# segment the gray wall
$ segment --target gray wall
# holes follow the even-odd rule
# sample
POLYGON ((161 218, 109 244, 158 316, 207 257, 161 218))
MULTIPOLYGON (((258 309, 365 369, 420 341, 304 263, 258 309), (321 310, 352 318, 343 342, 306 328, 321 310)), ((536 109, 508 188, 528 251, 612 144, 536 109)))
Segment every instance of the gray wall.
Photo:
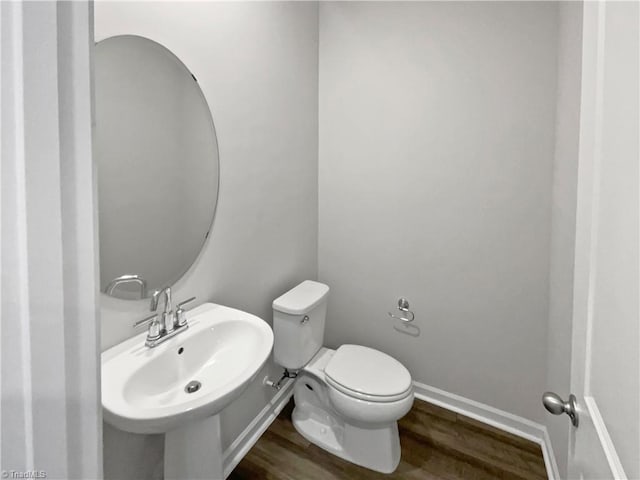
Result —
POLYGON ((541 422, 540 394, 545 387, 549 281, 549 246, 556 89, 557 4, 532 2, 326 3, 320 4, 319 279, 332 287, 325 339, 331 347, 351 341, 380 349, 402 360, 417 381, 541 422), (387 315, 401 295, 410 299, 422 336, 412 337, 395 332, 387 315))
MULTIPOLYGON (((578 2, 562 2, 559 8, 558 68, 555 158, 554 163, 552 199, 552 222, 550 260, 549 318, 548 339, 547 378, 546 390, 553 391, 567 398, 570 388, 573 300, 573 287, 578 155, 580 114, 582 33, 582 4, 578 2)), ((570 423, 564 418, 546 414, 545 420, 562 479, 566 476, 570 423)))
MULTIPOLYGON (((212 234, 196 264, 176 286, 175 299, 196 295, 199 301, 211 301, 249 311, 271 323, 271 300, 302 280, 317 277, 317 150, 317 106, 318 58, 317 5, 313 3, 97 2, 95 6, 95 39, 126 33, 141 35, 161 43, 177 55, 196 76, 212 111, 220 150, 220 195, 212 234)), ((105 426, 105 478, 150 478, 162 472, 162 437, 128 435, 105 426)), ((130 323, 147 314, 147 302, 125 302, 102 297, 102 348, 111 346, 134 334, 130 323)), ((223 446, 227 447, 270 399, 274 393, 260 384, 262 373, 245 394, 222 414, 223 446)), ((281 371, 270 364, 264 370, 274 376, 281 371)))

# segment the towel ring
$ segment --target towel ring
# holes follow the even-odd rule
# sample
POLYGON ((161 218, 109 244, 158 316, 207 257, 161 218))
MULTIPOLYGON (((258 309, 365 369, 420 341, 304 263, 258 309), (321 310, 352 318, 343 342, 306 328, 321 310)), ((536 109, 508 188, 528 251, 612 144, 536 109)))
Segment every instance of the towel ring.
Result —
POLYGON ((400 298, 398 301, 398 309, 406 315, 404 316, 397 316, 390 312, 387 314, 392 318, 407 323, 413 322, 415 319, 415 315, 409 308, 409 301, 405 298, 400 298))
POLYGON ((388 315, 392 318, 404 322, 408 323, 413 322, 415 318, 415 314, 411 311, 407 311, 406 313, 411 316, 409 318, 395 315, 388 311, 388 315))

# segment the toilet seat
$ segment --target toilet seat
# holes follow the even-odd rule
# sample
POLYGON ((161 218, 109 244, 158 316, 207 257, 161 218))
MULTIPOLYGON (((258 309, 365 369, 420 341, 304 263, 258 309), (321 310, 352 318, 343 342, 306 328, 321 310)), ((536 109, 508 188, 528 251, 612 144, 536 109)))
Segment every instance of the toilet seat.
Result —
POLYGON ((392 357, 384 353, 374 349, 358 345, 347 345, 340 346, 324 368, 326 382, 331 387, 350 397, 367 401, 380 403, 393 402, 404 398, 412 393, 412 385, 410 373, 402 364, 392 357))
POLYGON ((359 392, 344 386, 332 380, 330 377, 326 376, 325 380, 328 385, 338 391, 352 398, 366 401, 374 403, 388 403, 403 399, 410 395, 412 392, 412 388, 410 387, 403 392, 395 395, 383 396, 375 395, 371 395, 359 392))

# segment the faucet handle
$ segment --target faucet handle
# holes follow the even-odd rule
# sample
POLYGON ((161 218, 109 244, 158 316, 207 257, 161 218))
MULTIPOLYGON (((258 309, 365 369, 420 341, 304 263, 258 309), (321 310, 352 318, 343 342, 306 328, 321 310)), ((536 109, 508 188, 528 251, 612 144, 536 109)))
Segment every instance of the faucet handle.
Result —
POLYGON ((137 321, 133 324, 133 328, 137 328, 141 326, 146 325, 152 322, 154 319, 157 320, 157 314, 153 314, 141 320, 137 321))
POLYGON ((158 315, 155 314, 138 321, 134 323, 134 329, 144 325, 149 325, 149 329, 147 335, 147 342, 156 340, 160 338, 160 323, 158 319, 158 315))
POLYGON ((187 323, 186 316, 184 310, 182 306, 196 299, 196 297, 194 296, 178 304, 175 314, 175 326, 176 328, 185 326, 187 323))
POLYGON ((190 298, 181 302, 176 306, 179 308, 183 307, 182 306, 195 300, 197 298, 194 296, 190 298))

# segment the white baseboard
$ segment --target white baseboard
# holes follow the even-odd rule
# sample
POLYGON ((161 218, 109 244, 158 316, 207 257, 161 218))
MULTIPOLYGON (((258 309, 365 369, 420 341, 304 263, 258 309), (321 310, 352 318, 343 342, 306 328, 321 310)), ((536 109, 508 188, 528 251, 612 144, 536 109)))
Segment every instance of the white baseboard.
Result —
POLYGON ((543 425, 544 433, 544 438, 541 446, 549 480, 561 480, 558 467, 547 428, 543 425))
POLYGON ((286 405, 293 394, 293 389, 294 381, 289 379, 286 383, 245 429, 223 453, 223 462, 224 478, 226 479, 233 470, 254 445, 275 419, 286 405))
POLYGON ((418 382, 414 382, 415 397, 419 399, 466 416, 499 429, 534 442, 541 446, 546 469, 549 480, 560 480, 556 460, 551 445, 548 432, 545 426, 524 418, 472 400, 418 382))

